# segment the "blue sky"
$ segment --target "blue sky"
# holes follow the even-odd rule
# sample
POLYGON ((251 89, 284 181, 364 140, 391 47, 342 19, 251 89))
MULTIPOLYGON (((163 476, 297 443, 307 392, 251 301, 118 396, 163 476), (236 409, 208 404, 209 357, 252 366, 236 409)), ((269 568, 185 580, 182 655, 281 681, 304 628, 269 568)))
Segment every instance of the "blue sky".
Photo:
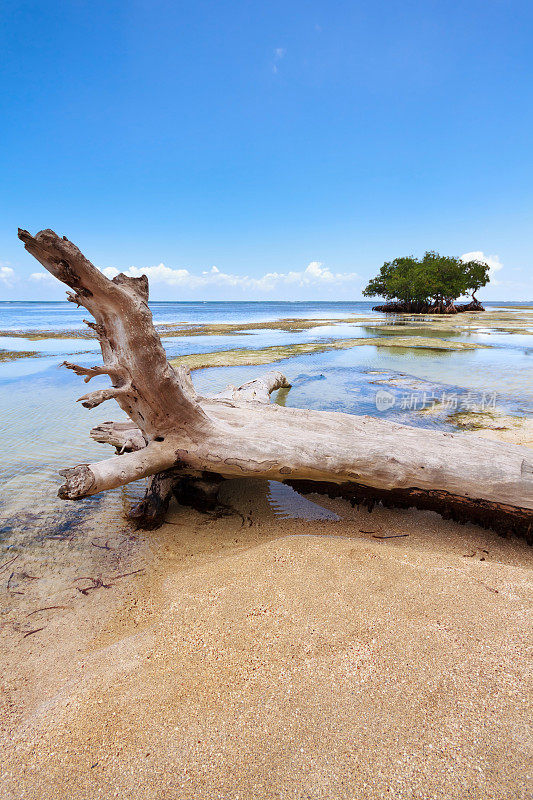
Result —
POLYGON ((490 299, 533 299, 532 2, 507 0, 381 0, 345 2, 202 2, 94 2, 32 2, 4 0, 1 12, 1 94, 0 299, 60 299, 64 293, 23 250, 15 235, 18 225, 33 232, 49 226, 75 242, 101 268, 149 272, 153 299, 360 299, 362 287, 387 259, 432 248, 448 254, 479 252, 493 259, 493 284, 480 295, 490 299))

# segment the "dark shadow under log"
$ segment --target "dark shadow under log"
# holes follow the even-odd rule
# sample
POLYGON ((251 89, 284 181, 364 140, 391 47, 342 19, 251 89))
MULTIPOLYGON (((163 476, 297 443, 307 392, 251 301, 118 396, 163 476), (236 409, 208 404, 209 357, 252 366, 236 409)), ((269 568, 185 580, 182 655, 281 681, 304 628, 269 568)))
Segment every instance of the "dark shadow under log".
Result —
POLYGON ((165 521, 166 514, 172 497, 182 506, 190 507, 204 513, 211 513, 221 507, 218 496, 220 487, 225 480, 222 476, 211 473, 206 473, 199 477, 184 476, 179 470, 167 470, 152 476, 149 481, 144 498, 131 509, 128 515, 138 529, 153 530, 160 527, 165 521))
POLYGON ((528 544, 533 544, 533 516, 530 511, 481 499, 474 500, 437 490, 421 490, 416 488, 383 490, 354 483, 338 484, 300 480, 283 481, 302 494, 320 493, 333 498, 342 498, 347 500, 353 505, 364 505, 370 512, 377 503, 386 507, 411 508, 434 511, 446 519, 450 519, 463 524, 470 522, 487 529, 493 529, 503 536, 517 536, 525 539, 528 544))
POLYGON ((211 473, 205 473, 199 478, 192 478, 184 477, 174 486, 174 495, 178 503, 204 513, 215 512, 221 505, 219 499, 219 491, 222 484, 226 479, 222 476, 211 473))
POLYGON ((157 474, 151 477, 143 500, 133 506, 127 517, 134 522, 137 528, 147 530, 154 530, 163 524, 169 504, 174 492, 174 486, 181 479, 174 471, 168 470, 157 474))

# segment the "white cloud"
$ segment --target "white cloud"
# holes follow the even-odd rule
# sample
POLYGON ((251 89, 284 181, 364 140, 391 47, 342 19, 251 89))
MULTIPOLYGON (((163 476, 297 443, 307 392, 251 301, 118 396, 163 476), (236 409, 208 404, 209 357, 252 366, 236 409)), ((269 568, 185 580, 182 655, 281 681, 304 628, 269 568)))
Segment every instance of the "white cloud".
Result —
POLYGON ((503 268, 503 264, 501 263, 498 255, 486 255, 481 251, 472 251, 462 255, 460 259, 464 262, 471 261, 485 262, 489 267, 489 272, 490 282, 494 285, 499 285, 499 281, 495 279, 494 275, 503 268))
POLYGON ((44 282, 56 283, 56 278, 48 272, 38 272, 34 273, 31 273, 29 277, 31 281, 44 282))
MULTIPOLYGON (((131 267, 123 272, 131 277, 147 276, 151 284, 160 284, 195 289, 208 286, 237 288, 243 290, 270 292, 280 286, 305 287, 322 285, 326 284, 331 286, 349 283, 360 279, 356 272, 346 273, 334 273, 327 267, 323 267, 321 262, 313 261, 303 271, 275 272, 266 273, 258 278, 242 275, 222 272, 215 266, 199 274, 195 274, 186 269, 173 269, 162 264, 143 268, 131 267)), ((107 277, 112 278, 120 272, 114 268, 110 267, 102 270, 107 277)))
MULTIPOLYGON (((144 268, 131 267, 123 273, 131 277, 139 277, 142 275, 146 275, 151 283, 162 283, 173 286, 183 286, 194 287, 202 285, 202 278, 199 276, 195 276, 186 269, 172 269, 161 264, 144 268)), ((111 267, 101 270, 108 278, 112 278, 120 273, 117 269, 111 267)))
POLYGON ((278 67, 277 64, 283 59, 286 53, 286 48, 279 47, 274 50, 274 57, 272 65, 272 70, 275 75, 278 71, 278 67))
POLYGON ((0 266, 0 281, 6 285, 11 285, 12 282, 15 276, 14 270, 10 267, 6 266, 0 266))
POLYGON ((323 267, 321 262, 314 261, 309 264, 305 270, 301 271, 290 271, 286 273, 267 273, 259 279, 254 279, 258 288, 274 288, 280 284, 292 284, 302 287, 323 284, 339 284, 346 283, 359 279, 358 273, 332 273, 327 267, 323 267))

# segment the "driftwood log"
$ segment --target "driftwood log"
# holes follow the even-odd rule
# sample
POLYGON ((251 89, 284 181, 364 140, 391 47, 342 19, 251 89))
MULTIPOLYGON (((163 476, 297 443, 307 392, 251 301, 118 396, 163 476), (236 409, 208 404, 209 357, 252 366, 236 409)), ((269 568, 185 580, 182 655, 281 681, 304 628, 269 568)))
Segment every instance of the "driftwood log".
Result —
POLYGON ((435 510, 444 516, 531 538, 533 527, 533 454, 527 448, 456 434, 423 430, 366 416, 288 408, 268 403, 271 391, 288 385, 282 373, 272 372, 241 387, 230 387, 215 397, 199 397, 186 367, 173 368, 168 362, 149 309, 147 277, 133 278, 120 274, 110 281, 67 239, 45 229, 33 237, 27 231, 18 230, 26 249, 53 275, 71 288, 67 299, 86 308, 96 321, 86 321, 99 338, 104 364, 90 368, 69 363, 64 364, 88 381, 95 375, 109 375, 111 387, 87 393, 79 400, 89 409, 114 398, 132 422, 102 424, 92 430, 93 437, 116 447, 119 454, 96 463, 82 464, 62 471, 65 481, 58 496, 75 501, 147 476, 153 476, 144 501, 134 511, 141 524, 152 527, 160 522, 173 491, 184 502, 214 497, 221 480, 237 476, 261 477, 286 482, 303 491, 321 491, 372 507, 375 502, 435 510))

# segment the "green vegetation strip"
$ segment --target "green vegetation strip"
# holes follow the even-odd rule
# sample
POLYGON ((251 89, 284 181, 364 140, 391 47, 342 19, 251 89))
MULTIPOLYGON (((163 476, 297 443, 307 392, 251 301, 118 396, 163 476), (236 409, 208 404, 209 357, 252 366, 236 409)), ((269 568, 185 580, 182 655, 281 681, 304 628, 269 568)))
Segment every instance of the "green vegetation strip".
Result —
POLYGON ((96 338, 93 332, 81 330, 62 331, 52 330, 34 330, 22 331, 0 330, 0 337, 21 338, 33 341, 45 339, 94 339, 96 338))
POLYGON ((509 414, 505 415, 487 411, 472 411, 464 412, 460 411, 449 415, 446 420, 464 430, 476 431, 477 430, 510 430, 524 424, 525 418, 509 414))
MULTIPOLYGON (((379 332, 391 331, 399 326, 379 324, 386 318, 373 316, 304 319, 290 318, 257 322, 199 324, 191 325, 183 322, 155 326, 161 338, 209 335, 233 335, 260 330, 279 330, 291 332, 298 332, 317 327, 346 324, 362 327, 368 326, 379 332)), ((474 313, 465 313, 451 317, 447 316, 427 314, 421 315, 424 319, 417 319, 411 314, 394 314, 394 320, 409 321, 410 325, 405 327, 402 333, 408 333, 410 328, 431 326, 440 329, 441 334, 446 335, 450 329, 467 330, 472 327, 492 327, 496 331, 530 333, 533 322, 533 315, 527 313, 527 309, 518 309, 523 312, 520 316, 514 311, 498 313, 492 310, 474 313), (501 322, 505 327, 497 327, 501 322)), ((70 330, 64 331, 39 329, 28 331, 0 330, 0 335, 36 341, 44 339, 96 339, 92 330, 70 330)))
POLYGON ((416 336, 409 337, 364 338, 335 340, 328 342, 297 344, 282 346, 271 346, 259 349, 237 349, 208 353, 203 353, 184 355, 170 361, 172 365, 183 364, 193 370, 211 367, 257 365, 267 364, 300 355, 315 353, 320 353, 332 350, 342 350, 360 346, 369 345, 381 347, 419 348, 443 351, 473 350, 487 345, 482 345, 416 336))
POLYGON ((24 358, 39 357, 44 354, 32 351, 14 351, 0 350, 0 363, 9 362, 15 360, 24 358))
POLYGON ((253 321, 245 323, 218 323, 180 327, 173 325, 167 325, 157 326, 158 334, 163 337, 170 336, 222 335, 234 335, 249 331, 260 330, 278 330, 299 332, 313 328, 344 323, 359 324, 365 319, 372 320, 376 317, 361 318, 347 317, 343 318, 327 319, 321 318, 307 319, 289 318, 265 321, 253 321))
MULTIPOLYGON (((303 331, 311 328, 343 323, 357 324, 365 320, 375 320, 375 317, 348 317, 337 319, 304 319, 290 318, 260 322, 234 323, 221 323, 190 325, 186 323, 175 323, 155 326, 160 337, 181 337, 205 335, 235 335, 244 331, 263 330, 303 331)), ((63 331, 40 329, 42 330, 20 331, 0 330, 0 336, 7 336, 31 340, 50 339, 92 339, 96 338, 92 331, 78 330, 63 331)))

